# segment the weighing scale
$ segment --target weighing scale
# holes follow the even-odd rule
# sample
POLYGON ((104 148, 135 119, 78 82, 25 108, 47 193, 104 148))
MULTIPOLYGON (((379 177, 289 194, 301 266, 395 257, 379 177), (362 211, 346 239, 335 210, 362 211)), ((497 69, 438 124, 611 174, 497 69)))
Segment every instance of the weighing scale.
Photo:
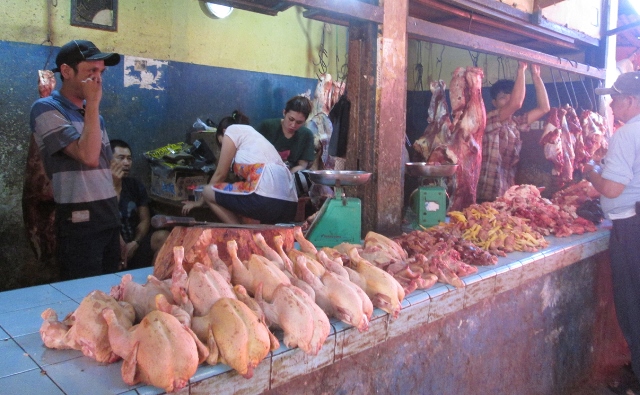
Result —
POLYGON ((317 247, 333 247, 343 242, 355 244, 361 244, 361 201, 357 198, 346 197, 343 187, 360 185, 368 182, 371 173, 359 171, 318 170, 320 171, 306 171, 311 181, 315 183, 334 187, 334 196, 326 200, 312 222, 304 237, 317 247))
POLYGON ((453 176, 457 169, 458 165, 431 165, 424 162, 411 162, 406 164, 406 170, 409 175, 420 178, 420 186, 410 196, 411 207, 416 216, 412 226, 415 229, 431 227, 445 221, 448 203, 447 186, 447 177, 453 176))

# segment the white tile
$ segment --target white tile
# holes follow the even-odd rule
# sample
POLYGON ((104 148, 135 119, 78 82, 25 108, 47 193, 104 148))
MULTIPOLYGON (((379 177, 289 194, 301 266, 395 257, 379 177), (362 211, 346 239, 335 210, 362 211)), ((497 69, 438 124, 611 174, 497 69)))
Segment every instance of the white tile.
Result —
POLYGON ((335 358, 336 361, 350 356, 373 347, 385 341, 387 336, 388 322, 388 315, 376 318, 371 320, 368 331, 361 333, 354 328, 344 331, 336 333, 335 358))
POLYGON ((22 310, 38 306, 44 306, 70 300, 68 297, 49 285, 38 286, 18 289, 0 293, 0 313, 22 310))
POLYGON ((11 339, 0 341, 0 355, 2 356, 0 359, 0 377, 4 377, 36 369, 39 371, 38 366, 20 346, 16 342, 11 339))
POLYGON ((497 273, 494 294, 499 294, 507 291, 517 287, 521 284, 522 274, 523 271, 521 262, 515 262, 500 268, 496 268, 497 273))
MULTIPOLYGON (((270 381, 271 388, 275 388, 294 379, 295 378, 314 371, 326 366, 331 365, 334 361, 334 355, 336 343, 336 336, 329 336, 316 356, 306 354, 298 348, 289 351, 278 355, 273 356, 271 366, 271 377, 270 381)), ((358 332, 354 327, 349 332, 353 331, 358 332)))
POLYGON ((496 278, 497 277, 493 276, 471 284, 465 286, 463 307, 465 308, 472 305, 477 303, 485 299, 493 296, 495 291, 496 278))
POLYGON ((49 377, 45 375, 38 369, 0 378, 0 393, 5 394, 31 394, 64 395, 64 393, 51 381, 49 377))
POLYGON ((122 381, 121 370, 122 361, 110 364, 101 364, 92 359, 84 357, 74 359, 49 366, 45 369, 48 375, 59 387, 64 389, 65 393, 69 395, 79 395, 90 394, 94 395, 111 394, 119 394, 135 388, 127 385, 122 381))
POLYGON ((407 297, 404 299, 407 301, 412 305, 419 304, 425 302, 429 302, 430 298, 429 294, 424 290, 416 290, 407 297))
MULTIPOLYGON (((220 363, 213 365, 209 365, 205 362, 199 366, 191 381, 195 382, 202 381, 209 378, 223 374, 232 370, 232 368, 227 365, 220 363)), ((271 356, 269 355, 260 363, 270 364, 270 360, 271 356)))
POLYGON ((559 266, 559 268, 567 266, 575 263, 583 259, 583 255, 584 245, 582 244, 575 244, 565 248, 563 260, 559 266))
POLYGON ((14 339, 30 356, 39 366, 46 369, 47 366, 83 356, 82 352, 78 350, 60 350, 47 348, 43 343, 39 333, 38 332, 14 338, 14 339))
POLYGON ((95 290, 99 290, 109 294, 111 287, 120 284, 122 278, 114 274, 109 274, 100 276, 78 279, 55 283, 50 285, 64 294, 77 301, 80 302, 90 293, 95 290))
POLYGON ((426 299, 421 303, 412 304, 403 309, 401 313, 397 319, 389 321, 387 336, 388 339, 396 337, 428 323, 430 303, 430 299, 426 299))
POLYGON ((15 337, 26 335, 31 333, 38 332, 42 324, 43 320, 41 317, 42 312, 48 308, 53 308, 61 321, 67 314, 73 311, 77 308, 78 304, 68 298, 66 301, 38 306, 19 311, 8 312, 0 314, 0 325, 10 336, 15 337))
POLYGON ((429 314, 429 322, 433 322, 457 311, 463 308, 465 290, 463 287, 458 289, 453 289, 449 292, 437 297, 432 297, 432 299, 429 314))
POLYGON ((253 377, 247 379, 241 376, 234 370, 197 382, 192 381, 187 392, 184 394, 195 395, 224 394, 247 395, 259 394, 269 389, 270 363, 260 363, 254 370, 253 377))

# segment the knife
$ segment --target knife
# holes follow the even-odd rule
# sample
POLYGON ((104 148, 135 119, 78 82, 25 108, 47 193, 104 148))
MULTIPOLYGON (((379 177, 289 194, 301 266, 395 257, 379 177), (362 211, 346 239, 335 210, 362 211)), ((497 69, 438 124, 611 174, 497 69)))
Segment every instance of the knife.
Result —
POLYGON ((273 229, 292 228, 296 225, 286 223, 273 225, 267 224, 230 224, 202 221, 198 221, 192 217, 186 217, 170 216, 158 214, 153 216, 151 219, 151 224, 155 229, 177 226, 201 226, 215 228, 228 228, 251 229, 273 229))

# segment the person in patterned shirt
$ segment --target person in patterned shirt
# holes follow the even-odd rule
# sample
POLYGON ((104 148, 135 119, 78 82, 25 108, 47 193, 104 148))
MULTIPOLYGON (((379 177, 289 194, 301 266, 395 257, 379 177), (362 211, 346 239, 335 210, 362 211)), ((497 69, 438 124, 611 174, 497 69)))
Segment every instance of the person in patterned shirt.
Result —
POLYGON ((495 109, 487 113, 487 121, 482 143, 482 162, 477 191, 477 203, 492 201, 501 196, 514 184, 516 170, 522 143, 519 132, 528 131, 530 124, 544 116, 550 109, 549 101, 545 86, 540 76, 540 69, 538 65, 533 64, 530 69, 537 100, 537 107, 521 115, 514 115, 522 106, 525 96, 525 71, 528 65, 524 62, 519 62, 517 73, 515 81, 509 80, 500 80, 493 84, 490 91, 493 105, 495 109))

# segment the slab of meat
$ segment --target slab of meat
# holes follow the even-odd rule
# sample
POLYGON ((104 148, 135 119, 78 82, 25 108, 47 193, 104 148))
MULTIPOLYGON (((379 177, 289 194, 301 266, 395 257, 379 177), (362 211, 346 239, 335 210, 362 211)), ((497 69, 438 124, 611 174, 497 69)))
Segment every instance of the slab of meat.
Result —
POLYGON ((449 140, 452 127, 451 121, 445 94, 446 84, 441 80, 431 82, 430 87, 432 96, 428 112, 428 124, 423 135, 413 143, 413 147, 423 160, 427 160, 436 147, 446 144, 449 140))
POLYGON ((584 143, 586 150, 594 160, 599 161, 604 157, 608 148, 608 139, 611 135, 606 125, 604 118, 599 114, 589 110, 584 110, 580 116, 583 132, 584 143))
POLYGON ((458 210, 475 203, 482 156, 482 139, 486 124, 486 112, 481 91, 482 85, 483 69, 475 67, 466 67, 465 75, 466 87, 464 91, 466 103, 459 120, 455 123, 450 145, 451 149, 456 155, 458 159, 458 168, 456 172, 456 185, 453 200, 450 206, 450 210, 458 210))

